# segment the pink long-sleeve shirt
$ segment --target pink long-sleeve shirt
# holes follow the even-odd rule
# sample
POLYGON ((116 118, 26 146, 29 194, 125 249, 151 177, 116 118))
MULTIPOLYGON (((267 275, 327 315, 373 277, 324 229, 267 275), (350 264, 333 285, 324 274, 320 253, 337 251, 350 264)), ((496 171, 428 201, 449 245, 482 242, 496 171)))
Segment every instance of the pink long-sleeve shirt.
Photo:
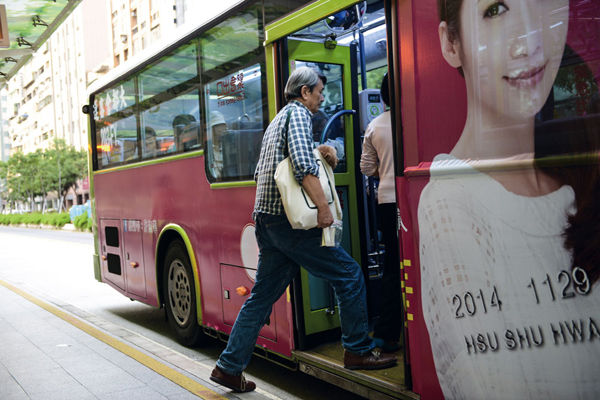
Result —
POLYGON ((395 194, 394 171, 393 146, 390 112, 386 111, 372 121, 367 127, 363 144, 360 166, 361 172, 365 175, 372 176, 379 175, 380 181, 378 192, 378 204, 396 203, 395 194))

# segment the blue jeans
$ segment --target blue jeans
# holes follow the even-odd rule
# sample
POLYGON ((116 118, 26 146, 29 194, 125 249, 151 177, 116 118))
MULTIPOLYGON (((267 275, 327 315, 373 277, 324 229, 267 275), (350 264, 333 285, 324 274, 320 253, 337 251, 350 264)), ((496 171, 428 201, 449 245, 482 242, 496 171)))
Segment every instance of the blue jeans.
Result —
POLYGON ((292 229, 285 215, 260 214, 256 215, 256 237, 260 252, 256 280, 251 294, 242 307, 237 317, 226 348, 217 361, 217 366, 225 372, 232 375, 240 375, 250 361, 255 344, 260 330, 271 313, 273 303, 280 297, 298 272, 300 265, 315 276, 327 280, 334 288, 339 305, 343 347, 350 352, 362 355, 369 352, 374 346, 372 339, 368 335, 368 320, 366 300, 366 290, 361 269, 351 256, 341 247, 321 247, 321 229, 299 230, 292 229))

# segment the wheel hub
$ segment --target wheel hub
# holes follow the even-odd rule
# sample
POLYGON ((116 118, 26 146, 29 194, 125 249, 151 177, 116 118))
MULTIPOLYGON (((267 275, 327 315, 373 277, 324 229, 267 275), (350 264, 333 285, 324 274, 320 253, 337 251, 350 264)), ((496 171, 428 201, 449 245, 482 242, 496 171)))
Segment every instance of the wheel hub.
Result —
POLYGON ((184 264, 178 259, 173 260, 169 268, 168 279, 168 301, 173 314, 173 316, 178 325, 183 326, 187 323, 190 317, 191 307, 191 295, 190 278, 184 264))

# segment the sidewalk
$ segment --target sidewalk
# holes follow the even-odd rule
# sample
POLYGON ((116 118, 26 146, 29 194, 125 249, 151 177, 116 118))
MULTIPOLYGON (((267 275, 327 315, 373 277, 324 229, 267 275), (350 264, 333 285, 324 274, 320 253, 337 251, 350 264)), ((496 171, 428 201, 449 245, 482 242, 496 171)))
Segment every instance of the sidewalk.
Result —
MULTIPOLYGON (((112 399, 143 400, 164 399, 180 400, 200 398, 176 383, 95 337, 55 314, 33 303, 5 286, 0 285, 0 370, 0 399, 38 399, 42 400, 57 399, 112 399)), ((219 394, 217 390, 202 386, 198 381, 196 388, 203 398, 222 399, 235 397, 228 393, 219 394)), ((173 378, 187 379, 185 375, 160 361, 154 360, 173 378)), ((59 309, 49 305, 65 315, 99 332, 98 329, 59 309)), ((151 357, 109 335, 100 333, 147 357, 151 357)))

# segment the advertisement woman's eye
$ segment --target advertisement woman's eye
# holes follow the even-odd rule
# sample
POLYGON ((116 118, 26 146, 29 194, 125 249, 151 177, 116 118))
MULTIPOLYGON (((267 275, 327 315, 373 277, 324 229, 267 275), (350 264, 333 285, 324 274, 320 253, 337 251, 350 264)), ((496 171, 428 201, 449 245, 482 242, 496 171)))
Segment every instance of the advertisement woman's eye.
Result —
POLYGON ((493 18, 499 16, 509 10, 507 6, 502 2, 496 2, 487 8, 484 13, 484 18, 493 18))

